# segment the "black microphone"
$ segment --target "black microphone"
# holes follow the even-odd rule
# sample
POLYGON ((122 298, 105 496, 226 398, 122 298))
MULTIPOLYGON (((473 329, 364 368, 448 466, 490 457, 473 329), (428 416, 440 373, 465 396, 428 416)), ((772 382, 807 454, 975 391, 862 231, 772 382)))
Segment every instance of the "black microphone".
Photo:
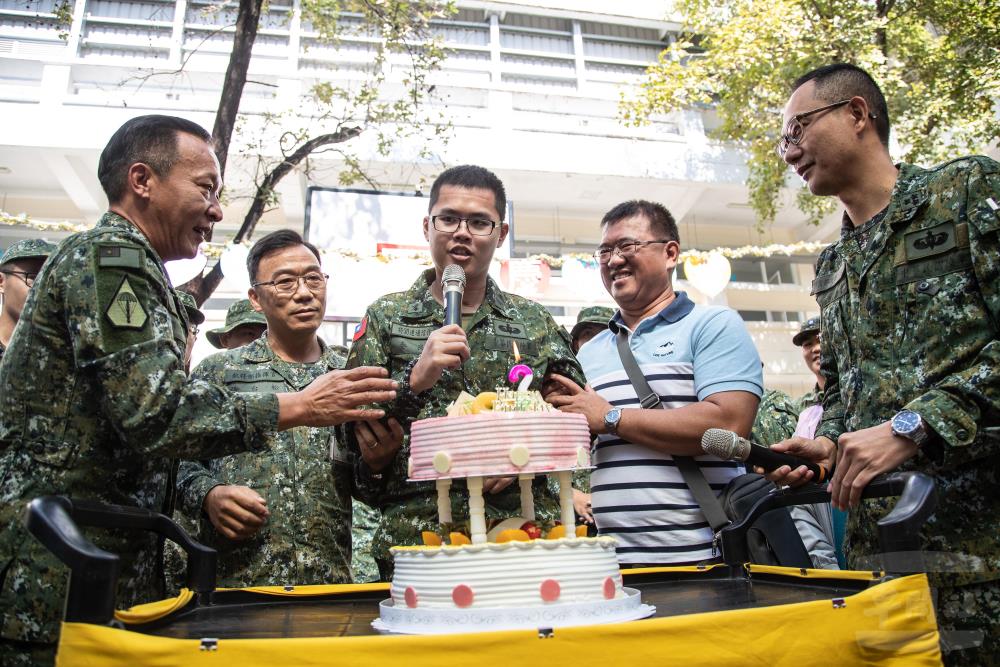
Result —
POLYGON ((444 322, 446 326, 452 324, 461 324, 461 309, 464 290, 466 283, 466 276, 463 268, 455 263, 444 267, 442 278, 442 284, 445 315, 444 322))
POLYGON ((793 470, 803 465, 813 472, 812 482, 821 483, 829 477, 829 473, 825 467, 796 456, 775 451, 751 442, 728 430, 713 428, 708 430, 702 435, 701 446, 706 453, 724 460, 736 460, 760 467, 767 471, 771 471, 788 464, 793 470))

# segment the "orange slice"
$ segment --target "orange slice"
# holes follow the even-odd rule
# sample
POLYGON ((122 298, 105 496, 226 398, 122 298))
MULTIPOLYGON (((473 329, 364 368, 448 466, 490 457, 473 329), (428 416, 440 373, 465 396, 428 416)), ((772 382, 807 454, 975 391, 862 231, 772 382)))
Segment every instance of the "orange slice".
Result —
POLYGON ((451 532, 449 536, 449 543, 454 546, 459 545, 464 545, 471 544, 471 541, 469 537, 462 533, 456 532, 451 532))
POLYGON ((578 525, 575 529, 575 535, 578 537, 587 537, 588 529, 586 525, 578 525))
POLYGON ((441 546, 442 542, 441 537, 437 534, 431 531, 422 531, 421 533, 423 544, 426 546, 441 546))
POLYGON ((552 528, 546 536, 546 539, 559 539, 565 537, 565 526, 559 525, 552 528))
POLYGON ((527 542, 531 540, 527 532, 519 529, 508 529, 499 533, 496 540, 497 543, 504 543, 512 541, 520 541, 527 542))
POLYGON ((471 410, 473 414, 478 414, 482 412, 492 412, 497 395, 495 392, 481 392, 474 399, 471 406, 471 410))

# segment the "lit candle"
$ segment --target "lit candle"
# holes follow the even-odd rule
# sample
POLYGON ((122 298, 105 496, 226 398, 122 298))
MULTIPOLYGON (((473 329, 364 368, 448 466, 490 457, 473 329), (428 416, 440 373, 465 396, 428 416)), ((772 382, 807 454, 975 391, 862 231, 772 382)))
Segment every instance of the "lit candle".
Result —
POLYGON ((520 363, 520 356, 516 341, 512 341, 512 348, 515 360, 515 364, 510 370, 508 376, 509 383, 518 383, 517 391, 527 391, 533 377, 533 372, 529 366, 520 363))

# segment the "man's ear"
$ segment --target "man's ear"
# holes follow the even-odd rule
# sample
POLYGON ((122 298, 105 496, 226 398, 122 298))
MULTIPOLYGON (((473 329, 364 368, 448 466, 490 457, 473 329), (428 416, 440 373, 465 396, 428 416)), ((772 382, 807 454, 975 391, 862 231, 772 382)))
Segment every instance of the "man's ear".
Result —
POLYGON ((504 242, 509 232, 509 224, 505 222, 500 222, 500 231, 498 236, 497 247, 499 248, 504 242))
POLYGON ((150 198, 150 188, 156 177, 155 172, 145 163, 138 162, 132 164, 129 168, 126 175, 126 183, 127 189, 143 200, 150 198))
POLYGON ((0 273, 0 295, 3 295, 5 292, 5 288, 6 284, 7 276, 6 274, 0 273))
POLYGON ((257 296, 256 288, 252 287, 247 290, 247 295, 255 311, 260 312, 264 312, 257 296))

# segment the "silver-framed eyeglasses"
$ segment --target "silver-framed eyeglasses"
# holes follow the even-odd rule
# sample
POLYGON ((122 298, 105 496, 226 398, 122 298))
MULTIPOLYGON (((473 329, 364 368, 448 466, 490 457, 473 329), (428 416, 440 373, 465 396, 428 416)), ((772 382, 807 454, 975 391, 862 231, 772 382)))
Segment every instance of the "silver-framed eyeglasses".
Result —
POLYGON ((314 272, 299 276, 285 276, 269 281, 264 281, 251 284, 255 287, 267 285, 272 287, 277 294, 284 295, 290 295, 295 293, 298 289, 300 283, 304 283, 307 289, 311 292, 316 293, 325 289, 329 276, 326 274, 314 272))
MULTIPOLYGON (((786 125, 785 133, 780 137, 776 145, 776 151, 779 157, 783 159, 788 149, 789 145, 799 145, 804 135, 805 128, 800 121, 811 116, 829 110, 843 106, 851 102, 851 97, 814 109, 794 115, 786 125)), ((869 117, 873 120, 878 117, 873 113, 869 112, 869 117)))
POLYGON ((480 236, 490 236, 498 223, 487 218, 477 217, 466 218, 454 215, 443 214, 431 216, 432 226, 438 231, 446 233, 456 233, 464 221, 470 234, 480 236))
POLYGON ((650 244, 667 243, 672 242, 671 238, 661 240, 635 241, 628 241, 620 243, 612 247, 606 246, 599 247, 594 253, 594 256, 600 264, 608 264, 613 254, 616 254, 624 258, 628 258, 633 256, 638 252, 639 248, 650 244))

